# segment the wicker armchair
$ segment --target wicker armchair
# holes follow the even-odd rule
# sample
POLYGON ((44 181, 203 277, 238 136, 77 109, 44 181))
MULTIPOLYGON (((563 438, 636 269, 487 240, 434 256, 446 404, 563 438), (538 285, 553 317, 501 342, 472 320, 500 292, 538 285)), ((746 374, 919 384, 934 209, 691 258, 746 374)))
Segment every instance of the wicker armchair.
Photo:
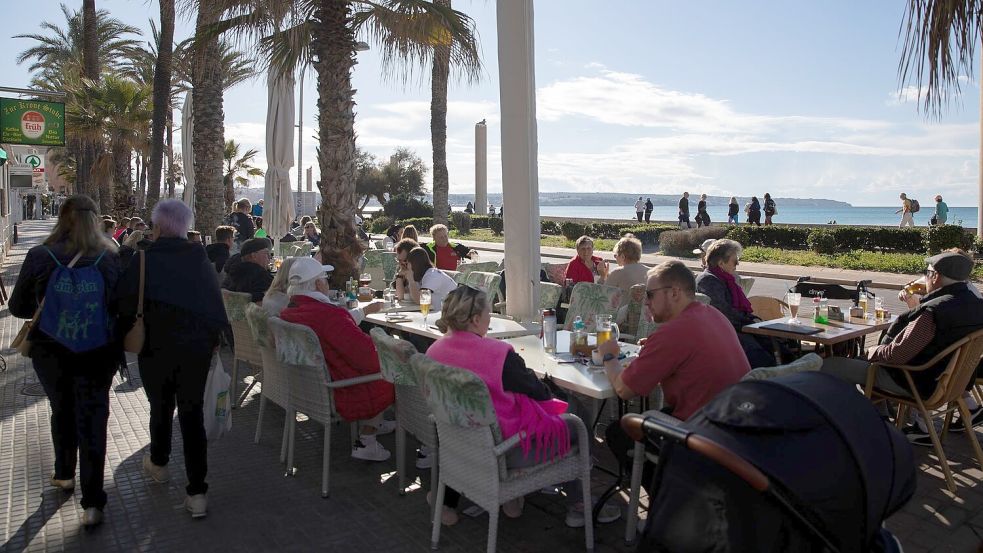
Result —
MULTIPOLYGON (((583 487, 583 498, 590 498, 590 465, 589 440, 586 428, 581 420, 573 415, 563 414, 563 418, 573 423, 580 447, 572 448, 569 454, 558 460, 544 462, 532 468, 510 470, 505 463, 506 452, 519 445, 519 434, 503 440, 488 389, 481 379, 469 371, 440 364, 424 355, 412 357, 411 363, 423 382, 423 391, 436 423, 440 449, 439 461, 440 469, 434 505, 442 505, 446 487, 450 486, 487 511, 490 517, 487 546, 487 551, 494 552, 496 548, 499 507, 506 502, 549 486, 579 478, 583 487)), ((441 508, 434 510, 431 548, 438 548, 441 525, 441 508)), ((593 523, 590 516, 585 516, 585 535, 587 550, 593 551, 593 523)))
MULTIPOLYGON (((380 373, 332 382, 318 337, 310 327, 286 322, 278 318, 269 318, 269 326, 275 339, 275 348, 278 361, 290 370, 290 391, 292 414, 288 417, 290 424, 288 450, 288 474, 292 474, 295 442, 295 412, 301 412, 324 426, 324 447, 322 465, 322 497, 329 497, 330 441, 333 418, 338 416, 334 406, 333 389, 352 386, 381 379, 380 373)), ((352 442, 357 436, 356 422, 351 422, 352 442)))
POLYGON ((277 361, 272 335, 270 334, 268 321, 269 315, 263 308, 251 302, 246 308, 245 312, 248 324, 254 339, 260 349, 264 376, 261 388, 260 403, 254 442, 258 444, 261 437, 262 425, 266 402, 270 401, 284 408, 285 412, 283 438, 282 436, 280 461, 285 463, 288 440, 289 426, 289 414, 293 412, 290 405, 289 370, 277 361))
MULTIPOLYGON (((897 423, 900 428, 908 409, 916 407, 924 420, 944 475, 949 491, 955 493, 956 486, 938 435, 932 423, 931 411, 945 407, 945 423, 943 427, 943 438, 946 434, 954 410, 958 409, 962 420, 970 427, 972 418, 962 394, 973 380, 983 352, 983 330, 979 330, 957 341, 928 361, 918 366, 898 366, 875 363, 869 364, 865 394, 875 400, 889 400, 899 404, 897 423), (911 395, 893 394, 874 387, 875 375, 879 367, 888 367, 901 370, 911 395), (922 398, 913 381, 912 374, 932 367, 947 358, 948 362, 944 371, 938 378, 935 390, 926 398, 922 398)), ((972 428, 967 428, 966 435, 976 455, 978 463, 983 469, 983 451, 972 428)))
MULTIPOLYGON (((409 360, 419 352, 408 341, 394 339, 377 326, 370 333, 378 353, 383 378, 394 384, 396 400, 396 458, 399 483, 399 494, 404 496, 406 488, 406 433, 411 434, 421 443, 431 449, 436 459, 437 451, 436 431, 430 418, 430 410, 422 395, 416 373, 409 360)), ((431 486, 436 486, 438 462, 434 461, 431 467, 431 486)))
POLYGON ((255 340, 246 320, 246 306, 252 303, 250 294, 234 292, 223 289, 222 294, 225 310, 233 332, 234 342, 234 358, 230 396, 237 399, 233 404, 233 408, 239 407, 252 389, 262 376, 262 358, 259 347, 255 340), (242 394, 238 397, 239 375, 239 368, 242 362, 258 369, 253 380, 242 394))
POLYGON ((748 298, 754 314, 764 320, 770 320, 783 318, 783 308, 788 309, 788 305, 778 299, 767 296, 752 296, 748 298))
POLYGON ((500 295, 500 287, 502 276, 496 273, 476 271, 465 272, 466 278, 465 283, 470 286, 480 290, 486 294, 494 306, 496 298, 500 295))

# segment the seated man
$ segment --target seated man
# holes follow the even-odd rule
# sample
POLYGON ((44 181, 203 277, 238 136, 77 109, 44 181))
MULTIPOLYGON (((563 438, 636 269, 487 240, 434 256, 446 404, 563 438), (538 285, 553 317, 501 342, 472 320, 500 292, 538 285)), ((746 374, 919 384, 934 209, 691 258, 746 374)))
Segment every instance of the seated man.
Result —
MULTIPOLYGON (((868 353, 869 361, 895 365, 919 365, 928 361, 951 344, 983 327, 983 298, 978 290, 967 283, 975 263, 967 253, 958 249, 952 249, 926 259, 927 266, 924 279, 927 294, 921 297, 911 295, 902 289, 899 296, 911 309, 899 315, 897 319, 887 330, 879 345, 868 353)), ((835 357, 826 359, 821 370, 855 384, 865 386, 869 362, 864 360, 835 357)), ((874 386, 894 394, 907 395, 911 392, 904 376, 898 369, 879 367, 875 375, 874 386)), ((922 398, 927 398, 935 389, 938 377, 943 373, 949 361, 948 357, 929 369, 910 373, 916 389, 922 398)), ((915 424, 904 430, 911 443, 928 447, 932 446, 925 422, 915 415, 915 424)), ((968 392, 964 397, 972 413, 972 427, 983 421, 983 411, 968 392)), ((965 429, 962 421, 957 421, 950 426, 950 431, 960 432, 965 429)))
POLYGON ((432 238, 432 241, 423 245, 431 261, 437 269, 457 271, 460 259, 466 257, 470 258, 474 251, 459 243, 453 243, 449 241, 449 231, 446 225, 440 224, 436 224, 431 227, 429 231, 432 238))
MULTIPOLYGON (((646 339, 638 357, 623 371, 618 360, 620 349, 616 341, 610 340, 599 345, 597 350, 603 355, 605 372, 618 396, 625 400, 638 396, 647 396, 661 383, 667 411, 676 418, 686 420, 716 396, 719 392, 737 382, 751 369, 733 327, 719 311, 696 300, 696 285, 693 273, 678 260, 657 265, 648 272, 645 306, 654 321, 663 324, 646 339)), ((606 441, 626 472, 631 462, 628 453, 634 446, 619 424, 611 424, 606 431, 606 441)), ((646 463, 643 481, 647 486, 651 480, 652 464, 646 463)))
POLYGON ((262 298, 272 282, 273 277, 269 270, 271 245, 268 239, 262 238, 254 238, 244 242, 238 255, 231 257, 225 266, 227 275, 222 287, 235 292, 243 292, 251 294, 253 302, 262 302, 262 298))
POLYGON ((231 226, 220 226, 215 229, 215 242, 206 246, 206 253, 210 262, 214 264, 217 273, 221 273, 230 257, 235 234, 235 228, 231 226))

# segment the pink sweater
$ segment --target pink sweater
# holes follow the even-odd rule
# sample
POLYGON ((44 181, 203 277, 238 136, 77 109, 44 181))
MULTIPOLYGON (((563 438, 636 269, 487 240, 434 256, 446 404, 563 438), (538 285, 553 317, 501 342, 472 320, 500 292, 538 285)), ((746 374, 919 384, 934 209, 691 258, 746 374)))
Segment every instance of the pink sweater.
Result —
POLYGON ((528 455, 532 440, 536 439, 536 450, 545 459, 548 451, 552 458, 565 455, 569 450, 569 434, 565 422, 558 416, 547 413, 539 403, 526 395, 505 391, 502 384, 502 374, 506 355, 514 348, 506 342, 482 337, 467 331, 452 331, 431 345, 426 355, 443 364, 468 370, 483 380, 488 388, 504 439, 519 433, 525 432, 520 442, 524 455, 528 455))

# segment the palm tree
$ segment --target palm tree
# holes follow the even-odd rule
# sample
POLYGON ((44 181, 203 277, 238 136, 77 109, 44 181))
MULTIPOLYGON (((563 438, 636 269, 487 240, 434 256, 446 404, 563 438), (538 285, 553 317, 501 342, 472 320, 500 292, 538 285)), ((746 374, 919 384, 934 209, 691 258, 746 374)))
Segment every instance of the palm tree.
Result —
POLYGON ((175 17, 175 0, 159 0, 161 28, 156 50, 156 61, 153 80, 153 110, 151 127, 148 184, 145 209, 150 212, 160 198, 164 149, 165 129, 168 121, 173 119, 167 115, 173 108, 172 100, 173 49, 175 17))
POLYGON ((225 199, 226 211, 230 211, 235 200, 235 186, 248 187, 250 183, 249 177, 261 177, 265 175, 264 171, 252 164, 255 157, 259 152, 255 149, 249 149, 240 156, 241 145, 230 138, 225 144, 224 151, 225 171, 223 179, 225 190, 225 199))
MULTIPOLYGON (((975 46, 983 30, 983 2, 976 0, 957 1, 949 0, 909 0, 908 7, 902 26, 905 36, 898 72, 901 86, 911 82, 916 85, 924 109, 932 115, 941 116, 950 100, 960 93, 960 76, 973 74, 975 46)), ((979 237, 983 239, 983 140, 980 149, 979 195, 977 231, 979 237)), ((983 117, 981 117, 981 137, 983 137, 983 117)), ((979 99, 983 111, 983 93, 979 99)))

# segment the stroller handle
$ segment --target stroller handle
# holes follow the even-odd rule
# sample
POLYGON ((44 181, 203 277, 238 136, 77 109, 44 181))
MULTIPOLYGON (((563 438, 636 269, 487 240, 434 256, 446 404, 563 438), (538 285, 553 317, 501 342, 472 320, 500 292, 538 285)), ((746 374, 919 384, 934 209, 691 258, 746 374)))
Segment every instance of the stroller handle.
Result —
POLYGON ((629 436, 636 441, 641 441, 647 437, 659 437, 672 440, 702 455, 711 459, 748 483, 751 487, 760 492, 765 492, 769 490, 770 484, 768 477, 750 463, 727 448, 709 439, 676 426, 671 425, 651 417, 644 417, 639 414, 628 414, 621 418, 621 426, 629 436))

